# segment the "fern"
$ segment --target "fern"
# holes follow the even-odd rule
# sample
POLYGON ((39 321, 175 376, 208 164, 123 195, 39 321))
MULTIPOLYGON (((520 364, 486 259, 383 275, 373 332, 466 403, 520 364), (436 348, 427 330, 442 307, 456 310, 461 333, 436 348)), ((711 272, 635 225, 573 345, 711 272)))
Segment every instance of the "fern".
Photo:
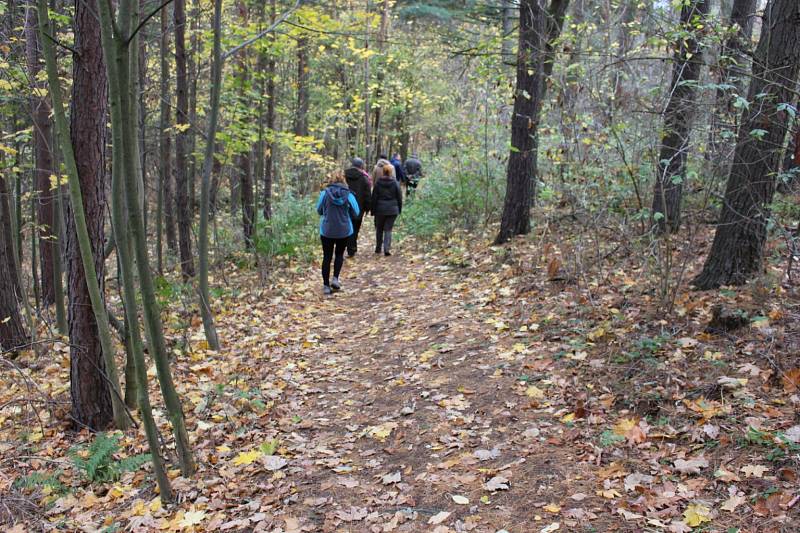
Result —
POLYGON ((68 492, 68 488, 57 478, 61 474, 61 470, 54 473, 50 473, 34 472, 26 476, 21 477, 15 480, 12 486, 17 489, 22 489, 49 488, 52 494, 60 495, 68 492))
POLYGON ((120 451, 119 434, 112 434, 98 433, 92 443, 88 448, 85 459, 76 450, 71 454, 74 465, 81 472, 87 480, 93 483, 102 483, 118 480, 123 473, 136 470, 151 459, 149 454, 141 454, 117 460, 113 457, 120 451))

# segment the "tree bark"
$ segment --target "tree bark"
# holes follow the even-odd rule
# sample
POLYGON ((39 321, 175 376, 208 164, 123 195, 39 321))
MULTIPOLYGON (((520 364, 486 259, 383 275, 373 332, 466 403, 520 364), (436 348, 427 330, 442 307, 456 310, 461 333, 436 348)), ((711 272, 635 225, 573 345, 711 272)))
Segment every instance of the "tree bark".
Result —
POLYGON ((175 41, 176 75, 176 87, 177 97, 176 120, 179 125, 175 141, 176 201, 180 258, 182 276, 185 281, 193 277, 195 273, 191 242, 191 230, 192 222, 189 193, 189 180, 194 176, 188 176, 187 159, 188 137, 187 130, 189 126, 188 105, 188 87, 185 40, 185 27, 186 23, 185 8, 185 0, 175 0, 173 6, 175 41))
POLYGON ((681 206, 683 185, 686 178, 687 157, 690 143, 691 124, 696 106, 696 86, 699 79, 703 63, 703 52, 697 34, 705 28, 709 7, 709 0, 692 0, 682 6, 679 28, 680 34, 674 56, 673 76, 670 88, 670 96, 664 112, 664 123, 652 204, 653 221, 658 232, 677 232, 681 223, 681 206))
POLYGON ((53 234, 54 222, 54 196, 51 186, 50 176, 56 173, 52 145, 53 138, 50 106, 45 94, 44 86, 38 78, 41 68, 41 52, 33 1, 27 10, 25 23, 26 49, 29 76, 34 90, 31 100, 31 113, 33 121, 34 169, 34 179, 37 196, 36 211, 38 222, 39 247, 40 295, 44 304, 49 305, 55 302, 55 277, 53 261, 54 255, 58 253, 58 237, 53 234))
POLYGON ((794 101, 800 58, 800 4, 795 0, 770 0, 764 12, 762 32, 753 58, 753 71, 748 98, 750 105, 744 114, 718 225, 712 246, 702 271, 692 282, 697 289, 708 289, 726 285, 742 284, 762 269, 770 207, 775 190, 777 176, 790 118, 786 105, 794 101))
MULTIPOLYGON (((274 152, 277 146, 275 142, 276 112, 275 100, 276 96, 276 86, 275 82, 276 68, 275 50, 271 47, 268 56, 266 70, 266 94, 267 100, 266 125, 266 134, 267 138, 264 168, 263 201, 263 215, 265 220, 270 220, 272 213, 272 189, 274 178, 274 152)), ((276 6, 276 0, 270 0, 270 22, 274 23, 277 15, 276 6)), ((270 35, 270 42, 273 47, 276 40, 274 32, 270 35)))
MULTIPOLYGON (((104 307, 104 259, 103 255, 105 208, 105 158, 107 111, 107 85, 105 67, 100 38, 100 29, 95 15, 97 7, 96 0, 75 0, 75 49, 79 52, 73 56, 73 78, 70 120, 71 137, 81 189, 86 223, 93 256, 97 284, 104 307)), ((73 207, 68 202, 66 212, 66 248, 71 377, 72 416, 77 422, 94 430, 100 430, 108 426, 113 416, 110 389, 104 375, 105 371, 102 346, 81 259, 73 207)))
MULTIPOLYGON (((242 208, 242 228, 246 250, 252 250, 254 243, 255 212, 252 163, 251 158, 252 146, 242 147, 242 150, 236 157, 242 208)), ((240 51, 237 62, 239 93, 240 102, 244 109, 248 109, 248 83, 249 79, 248 72, 248 50, 240 51)), ((249 22, 249 13, 245 2, 240 0, 237 4, 241 23, 246 27, 249 22)), ((306 124, 307 129, 307 118, 305 118, 306 124)))
MULTIPOLYGON (((177 250, 177 242, 174 212, 172 206, 176 205, 172 185, 173 181, 170 127, 171 107, 170 108, 171 96, 169 86, 170 73, 169 68, 169 11, 165 8, 160 11, 160 107, 159 130, 159 150, 160 154, 159 167, 159 191, 166 241, 168 249, 173 251, 177 250)), ((160 255, 162 248, 160 240, 162 233, 160 227, 158 231, 159 239, 158 251, 160 255)), ((159 270, 161 271, 163 260, 159 254, 159 270)), ((161 218, 157 213, 157 226, 161 218)))
POLYGON ((511 148, 507 169, 507 186, 500 230, 495 240, 495 244, 502 244, 515 235, 527 234, 530 230, 530 210, 535 191, 538 157, 538 125, 545 96, 547 78, 552 71, 555 57, 554 43, 560 34, 569 0, 552 0, 548 10, 544 9, 543 0, 521 0, 520 5, 519 42, 517 55, 516 86, 511 125, 511 148))
POLYGON ((0 177, 0 316, 4 317, 0 321, 0 349, 12 351, 28 343, 29 339, 23 325, 19 304, 20 294, 18 281, 20 279, 14 256, 11 226, 10 196, 6 182, 5 177, 0 177))

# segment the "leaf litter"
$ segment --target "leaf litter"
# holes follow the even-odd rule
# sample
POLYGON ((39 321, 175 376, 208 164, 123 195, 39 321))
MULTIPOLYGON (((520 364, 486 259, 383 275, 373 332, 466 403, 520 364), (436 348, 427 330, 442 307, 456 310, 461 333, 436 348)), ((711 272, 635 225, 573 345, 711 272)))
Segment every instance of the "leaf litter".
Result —
MULTIPOLYGON (((323 299, 313 269, 276 272, 271 286, 263 286, 251 272, 233 271, 228 280, 242 291, 217 301, 218 329, 226 344, 220 353, 208 352, 199 322, 191 318, 188 330, 178 327, 187 318, 172 310, 165 314, 169 340, 176 350, 175 372, 200 470, 191 480, 170 472, 180 503, 161 507, 148 467, 124 475, 110 488, 86 483, 69 465, 70 445, 91 442, 88 433, 66 434, 68 348, 58 345, 50 358, 4 374, 2 423, 0 498, 20 498, 32 503, 27 511, 1 518, 8 524, 95 530, 113 526, 132 531, 438 531, 510 532, 603 530, 626 531, 688 531, 700 527, 724 528, 770 523, 775 531, 789 530, 798 513, 798 473, 797 371, 781 371, 762 355, 767 341, 790 352, 796 347, 796 316, 777 312, 768 329, 751 327, 731 341, 704 332, 716 295, 690 293, 678 299, 675 324, 649 317, 653 307, 644 287, 637 294, 635 272, 608 272, 605 282, 562 287, 548 285, 545 259, 523 264, 522 257, 538 257, 531 243, 516 243, 507 257, 482 249, 407 250, 388 259, 360 256, 346 265, 344 293, 323 299), (25 392, 17 375, 20 371, 50 399, 55 407, 37 412, 4 402, 25 392), (19 481, 32 472, 53 476, 68 490, 20 486, 19 481)), ((121 440, 123 457, 146 451, 142 432, 128 431, 121 440)), ((158 404, 155 416, 164 431, 169 424, 158 404)), ((739 294, 728 304, 750 305, 747 294, 739 294)))

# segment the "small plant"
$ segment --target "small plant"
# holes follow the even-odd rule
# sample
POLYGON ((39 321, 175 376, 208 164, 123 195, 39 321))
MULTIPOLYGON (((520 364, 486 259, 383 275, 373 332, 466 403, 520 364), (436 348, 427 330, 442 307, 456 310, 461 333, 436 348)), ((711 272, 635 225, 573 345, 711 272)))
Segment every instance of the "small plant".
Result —
POLYGON ((74 465, 84 476, 87 480, 93 483, 102 483, 118 480, 123 473, 137 470, 151 459, 150 454, 141 454, 117 460, 114 456, 121 451, 118 434, 98 433, 89 447, 75 450, 71 454, 74 465))
POLYGON ((17 489, 33 489, 40 488, 54 495, 61 495, 67 493, 69 489, 58 478, 62 471, 57 471, 53 473, 34 472, 26 476, 16 479, 13 483, 13 487, 17 489))
POLYGON ((622 442, 626 440, 624 436, 616 434, 613 430, 607 428, 600 436, 600 441, 599 443, 602 448, 606 448, 613 447, 622 442))

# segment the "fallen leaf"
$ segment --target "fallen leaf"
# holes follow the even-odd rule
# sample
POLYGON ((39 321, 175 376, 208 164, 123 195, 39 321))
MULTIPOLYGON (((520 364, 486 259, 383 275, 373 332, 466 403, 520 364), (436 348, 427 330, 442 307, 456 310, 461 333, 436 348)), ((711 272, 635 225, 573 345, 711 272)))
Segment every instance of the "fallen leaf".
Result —
POLYGON ((701 469, 708 467, 710 463, 703 457, 701 456, 697 458, 688 460, 680 459, 676 459, 674 462, 674 466, 677 471, 684 474, 699 474, 701 469))
POLYGON ((434 515, 426 522, 430 525, 436 525, 440 524, 446 520, 451 514, 451 512, 442 511, 434 515))
POLYGON ((452 500, 457 504, 461 505, 465 505, 469 504, 469 499, 463 496, 459 495, 452 495, 452 500))
POLYGON ((252 463, 262 455, 262 452, 259 450, 253 450, 246 452, 240 452, 237 456, 233 461, 233 465, 248 465, 252 463))
POLYGON ((489 491, 508 490, 509 486, 508 484, 509 480, 502 476, 495 476, 488 481, 484 484, 484 488, 489 491))
POLYGON ((709 507, 701 504, 690 504, 684 512, 683 515, 686 524, 691 527, 696 527, 704 523, 712 521, 710 515, 711 511, 709 507))
POLYGON ((734 495, 727 499, 720 507, 720 509, 729 512, 735 512, 736 508, 746 503, 746 497, 742 495, 734 495))
POLYGON ((204 520, 206 515, 205 511, 200 511, 193 510, 185 512, 182 520, 178 524, 181 529, 192 527, 199 524, 204 520))
POLYGON ((765 466, 761 465, 746 465, 740 468, 740 471, 745 474, 746 479, 747 478, 753 477, 758 478, 762 478, 764 474, 769 468, 765 466))

